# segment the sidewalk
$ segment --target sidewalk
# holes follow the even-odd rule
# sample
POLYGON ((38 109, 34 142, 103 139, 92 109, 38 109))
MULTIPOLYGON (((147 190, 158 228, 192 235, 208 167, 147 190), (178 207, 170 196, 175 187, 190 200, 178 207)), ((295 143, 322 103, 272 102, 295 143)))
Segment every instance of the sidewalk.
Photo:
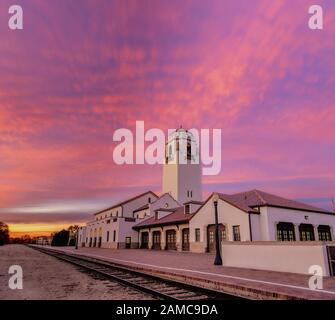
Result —
POLYGON ((74 247, 64 247, 60 248, 50 247, 44 247, 55 250, 92 257, 143 271, 168 278, 216 289, 254 299, 330 299, 335 300, 335 277, 324 277, 323 290, 310 290, 308 287, 309 276, 305 275, 258 270, 213 266, 214 255, 210 254, 201 254, 185 252, 143 250, 139 249, 127 250, 121 250, 90 248, 80 248, 76 251, 74 247))

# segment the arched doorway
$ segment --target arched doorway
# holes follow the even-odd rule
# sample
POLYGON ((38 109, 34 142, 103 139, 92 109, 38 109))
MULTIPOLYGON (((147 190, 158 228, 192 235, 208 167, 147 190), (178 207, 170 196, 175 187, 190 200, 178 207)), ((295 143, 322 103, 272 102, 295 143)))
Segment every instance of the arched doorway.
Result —
POLYGON ((100 228, 99 231, 98 246, 100 249, 102 242, 102 228, 100 228))
POLYGON ((142 232, 141 235, 141 244, 140 248, 143 249, 148 249, 149 239, 149 233, 147 232, 142 232))
MULTIPOLYGON (((208 225, 207 230, 207 251, 213 253, 214 253, 216 249, 215 244, 215 225, 208 225)), ((219 224, 219 234, 220 242, 226 240, 226 232, 225 227, 223 224, 219 224)))
POLYGON ((131 249, 131 237, 126 237, 125 240, 125 248, 127 249, 131 249))
POLYGON ((177 249, 176 244, 176 231, 174 230, 167 230, 166 233, 166 249, 169 250, 175 250, 177 249))
POLYGON ((182 231, 182 250, 185 251, 189 251, 189 228, 184 228, 182 231))
POLYGON ((153 234, 153 242, 152 249, 159 250, 161 249, 161 232, 159 231, 154 231, 153 234))

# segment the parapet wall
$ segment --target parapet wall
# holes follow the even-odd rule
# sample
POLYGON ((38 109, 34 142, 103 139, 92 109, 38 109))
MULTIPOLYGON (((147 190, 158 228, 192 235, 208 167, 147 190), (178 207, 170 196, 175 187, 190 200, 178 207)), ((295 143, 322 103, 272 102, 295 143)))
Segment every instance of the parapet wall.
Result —
POLYGON ((309 268, 314 265, 320 266, 323 272, 323 276, 330 276, 330 271, 327 253, 327 246, 323 242, 270 242, 224 242, 222 245, 222 254, 223 266, 244 268, 294 273, 305 274, 309 274, 309 268))

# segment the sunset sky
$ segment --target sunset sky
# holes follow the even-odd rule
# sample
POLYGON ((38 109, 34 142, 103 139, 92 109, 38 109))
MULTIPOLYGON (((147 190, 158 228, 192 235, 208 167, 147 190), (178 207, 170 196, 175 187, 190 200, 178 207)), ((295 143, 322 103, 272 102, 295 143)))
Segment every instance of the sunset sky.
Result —
POLYGON ((134 194, 148 190, 160 193, 162 168, 158 166, 137 165, 119 166, 113 163, 113 131, 119 128, 135 129, 135 120, 144 120, 146 129, 157 128, 165 130, 182 126, 186 128, 222 128, 222 171, 218 176, 204 177, 204 196, 212 191, 229 193, 256 188, 330 209, 335 190, 335 2, 318 0, 324 11, 324 30, 312 31, 308 27, 310 1, 227 0, 209 1, 165 0, 119 0, 16 0, 24 9, 24 31, 8 30, 8 9, 14 0, 0 0, 0 220, 8 223, 12 232, 50 232, 74 223, 83 223, 90 219, 92 213, 134 194))

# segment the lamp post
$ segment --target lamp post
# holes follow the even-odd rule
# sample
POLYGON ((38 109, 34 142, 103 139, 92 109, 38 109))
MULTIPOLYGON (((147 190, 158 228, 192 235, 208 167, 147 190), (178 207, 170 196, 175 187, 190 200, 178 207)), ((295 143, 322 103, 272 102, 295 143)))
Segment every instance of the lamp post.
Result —
POLYGON ((75 249, 78 250, 78 237, 79 227, 76 232, 75 241, 75 249))
POLYGON ((216 250, 216 254, 215 258, 214 265, 222 265, 222 260, 220 250, 220 243, 219 232, 218 213, 218 204, 219 196, 216 192, 213 196, 213 201, 215 213, 215 232, 216 250))

